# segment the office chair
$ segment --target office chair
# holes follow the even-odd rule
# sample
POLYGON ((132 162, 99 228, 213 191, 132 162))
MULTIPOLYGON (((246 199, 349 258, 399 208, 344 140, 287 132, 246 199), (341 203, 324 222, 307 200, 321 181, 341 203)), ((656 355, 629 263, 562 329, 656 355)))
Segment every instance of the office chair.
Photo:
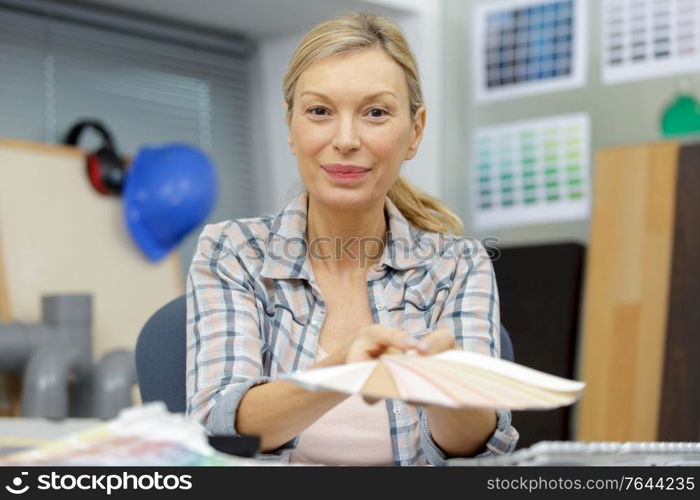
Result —
MULTIPOLYGON (((143 402, 163 401, 172 413, 183 413, 186 408, 185 370, 186 364, 186 301, 184 295, 173 300, 162 307, 150 318, 141 330, 136 347, 136 366, 139 386, 143 402)), ((500 331, 501 345, 501 358, 513 361, 513 347, 508 333, 502 324, 500 331)))

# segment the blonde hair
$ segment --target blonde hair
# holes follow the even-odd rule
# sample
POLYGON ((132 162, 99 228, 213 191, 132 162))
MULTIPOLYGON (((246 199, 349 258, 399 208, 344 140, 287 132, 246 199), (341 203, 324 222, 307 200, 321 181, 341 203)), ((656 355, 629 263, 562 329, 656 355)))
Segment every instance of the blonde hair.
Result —
MULTIPOLYGON (((284 99, 287 106, 287 122, 290 122, 293 110, 293 98, 296 82, 305 69, 314 63, 324 58, 346 54, 358 50, 377 47, 382 49, 400 65, 404 72, 409 92, 410 116, 414 117, 417 110, 424 105, 419 75, 415 58, 400 28, 388 18, 368 13, 348 13, 321 23, 308 32, 300 42, 290 61, 282 86, 284 99)), ((424 192, 399 175, 387 194, 389 198, 413 226, 427 231, 451 233, 460 236, 464 228, 461 219, 440 200, 424 192)))

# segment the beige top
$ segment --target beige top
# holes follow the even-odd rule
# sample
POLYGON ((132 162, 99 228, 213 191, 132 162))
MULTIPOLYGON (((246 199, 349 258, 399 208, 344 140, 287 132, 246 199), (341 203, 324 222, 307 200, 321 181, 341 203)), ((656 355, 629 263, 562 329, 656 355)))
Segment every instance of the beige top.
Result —
MULTIPOLYGON (((373 405, 366 404, 360 395, 353 395, 334 407, 301 433, 297 448, 290 454, 290 463, 301 463, 335 465, 393 465, 394 461, 390 436, 390 428, 387 409, 384 401, 380 401, 373 405)), ((323 359, 327 354, 319 344, 316 359, 323 359)))

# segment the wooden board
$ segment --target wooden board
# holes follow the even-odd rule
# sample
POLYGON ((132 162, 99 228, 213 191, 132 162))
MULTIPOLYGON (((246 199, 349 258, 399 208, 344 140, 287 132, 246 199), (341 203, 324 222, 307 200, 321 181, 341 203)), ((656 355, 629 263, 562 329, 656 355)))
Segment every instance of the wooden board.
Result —
POLYGON ((678 164, 678 190, 676 204, 672 274, 670 288, 670 297, 663 383, 663 391, 658 440, 663 441, 700 441, 700 308, 698 304, 700 300, 700 144, 681 147, 678 164))
POLYGON ((139 251, 129 236, 122 215, 122 199, 102 196, 92 189, 86 176, 84 152, 72 147, 47 145, 0 138, 0 315, 22 322, 39 322, 41 314, 40 297, 45 294, 68 293, 90 293, 93 297, 93 348, 96 358, 115 348, 134 349, 141 327, 158 308, 184 292, 184 281, 176 251, 158 264, 150 263, 139 251))
POLYGON ((580 362, 582 380, 588 384, 580 405, 577 438, 581 440, 642 441, 656 441, 661 398, 674 227, 678 146, 674 141, 602 150, 598 153, 590 241, 586 275, 582 356, 580 362))

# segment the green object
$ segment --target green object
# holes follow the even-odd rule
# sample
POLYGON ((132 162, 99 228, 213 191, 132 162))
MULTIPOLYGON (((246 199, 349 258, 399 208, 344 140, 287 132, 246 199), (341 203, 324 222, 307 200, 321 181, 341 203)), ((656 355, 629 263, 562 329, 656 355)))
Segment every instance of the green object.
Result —
POLYGON ((664 136, 675 136, 685 134, 700 133, 700 105, 690 94, 680 94, 676 98, 666 110, 663 115, 662 120, 662 132, 664 136))

